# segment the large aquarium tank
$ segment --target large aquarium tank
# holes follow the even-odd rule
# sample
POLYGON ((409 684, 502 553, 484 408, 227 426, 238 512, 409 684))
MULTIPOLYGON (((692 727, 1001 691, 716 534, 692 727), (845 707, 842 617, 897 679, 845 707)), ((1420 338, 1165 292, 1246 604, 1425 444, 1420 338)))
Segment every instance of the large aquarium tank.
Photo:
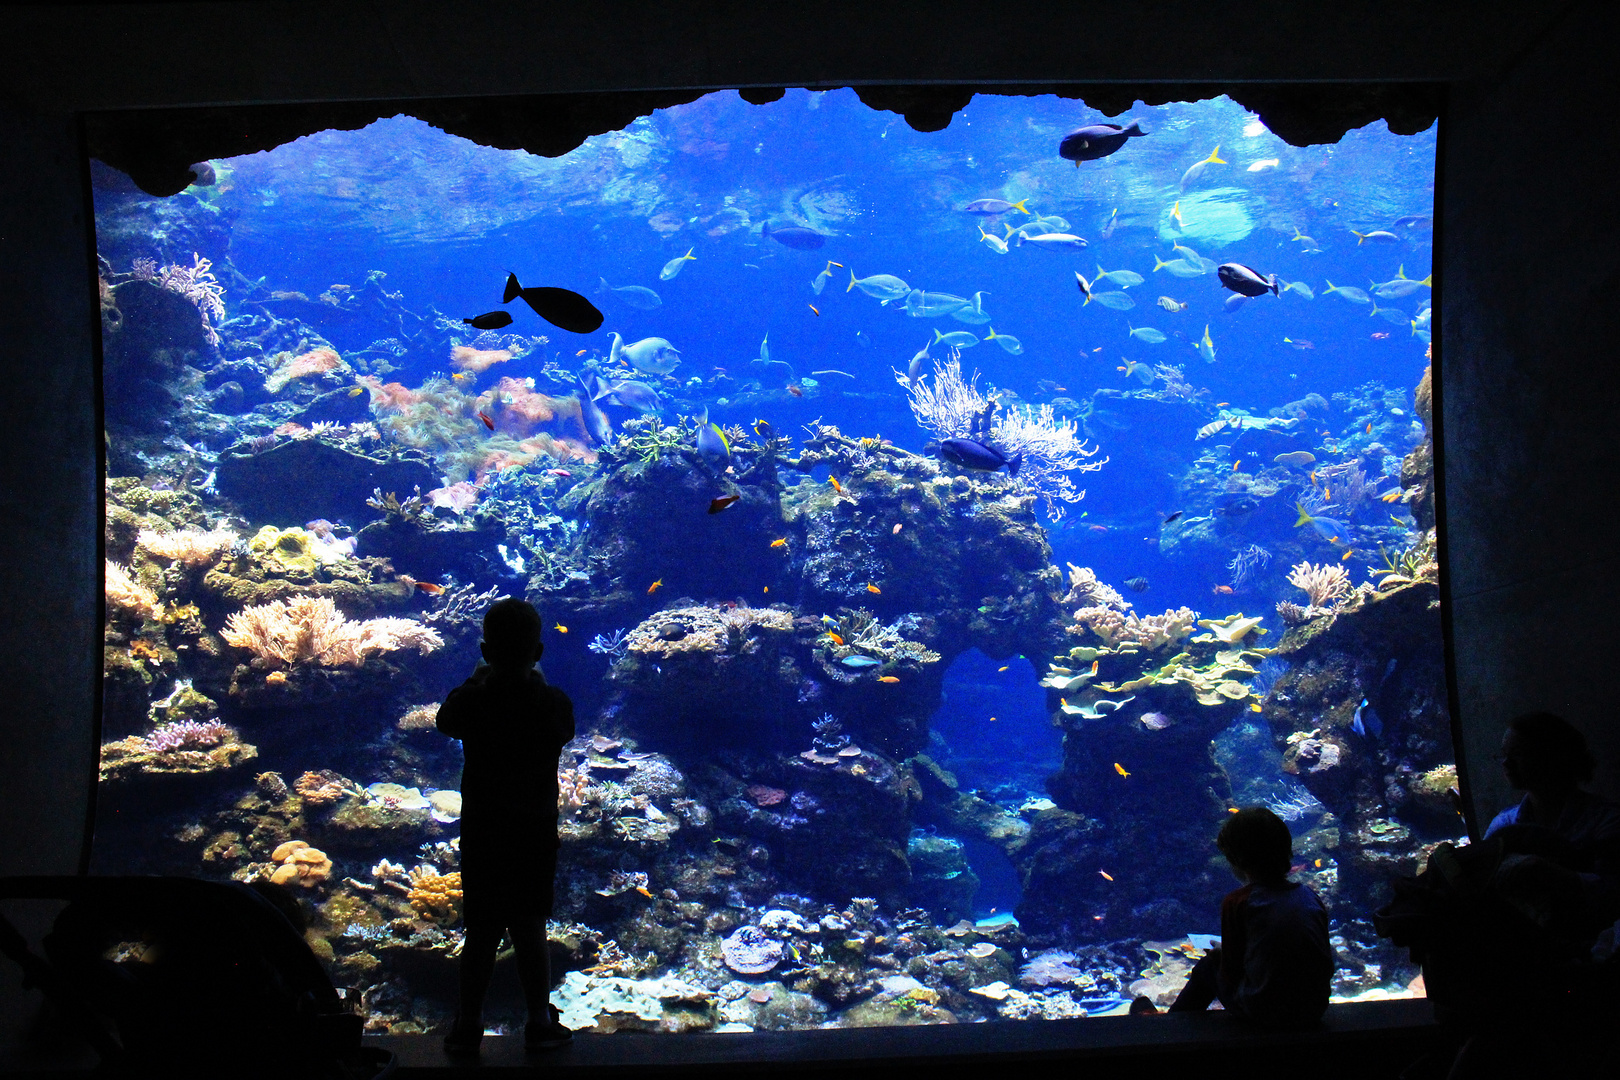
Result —
MULTIPOLYGON (((1370 926, 1391 882, 1461 832, 1437 584, 1429 359, 1435 131, 1398 137, 1379 122, 1330 145, 1290 146, 1230 99, 1136 107, 1115 119, 1059 97, 978 96, 942 131, 925 134, 837 89, 752 105, 730 90, 652 114, 554 159, 480 146, 403 115, 197 166, 194 187, 157 199, 93 161, 105 388, 105 690, 94 869, 274 883, 306 911, 309 942, 373 1032, 433 1033, 452 1017, 460 931, 460 745, 435 731, 436 706, 478 663, 481 613, 497 597, 527 597, 545 618, 543 673, 573 698, 579 731, 559 761, 561 855, 550 935, 564 1023, 594 1031, 745 1031, 1094 1016, 1120 1012, 1136 994, 1167 1004, 1219 928, 1220 898, 1236 885, 1213 840, 1236 807, 1269 805, 1294 832, 1294 873, 1332 909, 1336 1001, 1422 994, 1417 970, 1370 926)), ((498 1029, 522 1019, 515 970, 503 957, 489 1017, 498 1029)))

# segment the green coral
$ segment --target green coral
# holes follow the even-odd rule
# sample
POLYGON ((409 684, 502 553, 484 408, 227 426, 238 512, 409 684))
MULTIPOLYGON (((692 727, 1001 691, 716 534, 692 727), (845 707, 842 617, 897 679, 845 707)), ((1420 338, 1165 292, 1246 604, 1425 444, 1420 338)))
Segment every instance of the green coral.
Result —
POLYGON ((879 660, 886 666, 907 660, 922 664, 938 662, 940 655, 921 644, 903 637, 898 623, 885 626, 870 610, 859 608, 852 610, 845 610, 818 642, 832 662, 838 663, 849 657, 864 656, 879 660), (835 633, 842 644, 832 638, 835 633))

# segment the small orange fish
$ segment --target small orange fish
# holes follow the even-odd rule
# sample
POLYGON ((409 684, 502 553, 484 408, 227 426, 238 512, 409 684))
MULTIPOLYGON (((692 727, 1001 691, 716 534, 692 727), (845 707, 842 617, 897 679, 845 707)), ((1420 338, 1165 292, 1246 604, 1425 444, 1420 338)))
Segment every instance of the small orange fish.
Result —
POLYGON ((887 684, 896 684, 900 682, 899 678, 891 675, 880 676, 877 681, 887 684))
POLYGON ((769 590, 769 586, 764 586, 762 592, 768 594, 769 590))
POLYGON ((1113 882, 1115 879, 1105 871, 1099 869, 1099 874, 1105 879, 1111 882, 1113 882))
POLYGON ((652 892, 647 888, 643 886, 637 886, 634 891, 635 891, 647 898, 652 898, 653 896, 652 892))
POLYGON ((1309 475, 1309 479, 1313 487, 1317 484, 1316 476, 1316 471, 1312 470, 1309 475))
POLYGON ((1227 811, 1230 814, 1236 814, 1239 812, 1239 808, 1235 807, 1229 807, 1227 811))
POLYGON ((1002 673, 1008 671, 1010 666, 1003 666, 998 669, 998 673, 1002 673))
POLYGON ((1225 407, 1231 404, 1228 402, 1218 402, 1215 407, 1225 407))
POLYGON ((996 717, 990 717, 988 722, 996 722, 998 718, 996 717))
POLYGON ((446 589, 442 586, 434 583, 422 581, 414 582, 416 588, 429 595, 437 596, 443 594, 446 589))
POLYGON ((1235 460, 1231 471, 1235 472, 1239 469, 1241 462, 1235 460))
POLYGON ((845 641, 838 633, 828 631, 826 636, 832 640, 836 645, 841 646, 845 645, 845 641))
POLYGON ((1365 429, 1365 433, 1370 434, 1372 431, 1373 426, 1371 422, 1368 422, 1365 429))
POLYGON ((809 304, 810 309, 813 313, 819 317, 821 313, 813 304, 809 304))
POLYGON ((1100 346, 1093 349, 1092 352, 1093 354, 1103 351, 1103 347, 1100 346))
POLYGON ((1314 868, 1320 869, 1323 865, 1323 860, 1319 858, 1314 861, 1314 868))
POLYGON ((829 482, 837 494, 843 494, 844 490, 836 476, 829 475, 829 482))
POLYGON ((1217 585, 1212 588, 1212 593, 1216 595, 1231 595, 1235 592, 1232 587, 1228 585, 1217 585))
POLYGON ((802 388, 797 385, 789 385, 785 388, 791 395, 800 398, 804 396, 802 388))
POLYGON ((1324 499, 1331 502, 1331 490, 1329 486, 1324 485, 1323 489, 1324 499))
POLYGON ((663 585, 662 579, 659 579, 650 585, 647 591, 648 596, 654 593, 663 585))
POLYGON ((739 495, 731 495, 712 499, 709 505, 707 513, 711 515, 719 513, 723 511, 741 499, 739 495))
POLYGON ((896 523, 892 529, 892 534, 897 535, 902 531, 903 523, 896 523))
POLYGON ((481 411, 477 415, 478 419, 485 425, 488 430, 493 431, 495 427, 493 419, 486 413, 481 411))
POLYGON ((1095 659, 1090 670, 1090 675, 1094 676, 1098 673, 1100 661, 1095 659))
POLYGON ((1132 774, 1117 762, 1113 764, 1116 771, 1122 778, 1127 778, 1132 774))
POLYGON ((1262 706, 1258 703, 1252 703, 1249 710, 1256 713, 1259 713, 1263 711, 1262 706))
POLYGON ((587 351, 586 349, 581 349, 576 352, 576 357, 585 355, 587 351))
POLYGON ((1354 554, 1354 549, 1347 549, 1341 558, 1341 562, 1348 561, 1354 554))
POLYGON ((881 589, 875 585, 867 584, 866 589, 869 593, 876 594, 881 594, 881 589))
POLYGON ((568 628, 559 623, 554 625, 554 630, 564 634, 568 633, 568 628))
POLYGON ((769 546, 772 548, 783 548, 787 546, 787 541, 784 537, 779 539, 773 540, 769 546))

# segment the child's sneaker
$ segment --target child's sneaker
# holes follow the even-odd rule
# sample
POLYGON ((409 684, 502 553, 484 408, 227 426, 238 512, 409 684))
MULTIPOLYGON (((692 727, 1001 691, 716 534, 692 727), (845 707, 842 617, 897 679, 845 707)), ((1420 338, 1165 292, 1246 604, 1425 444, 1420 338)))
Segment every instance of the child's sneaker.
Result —
POLYGON ((475 1056, 479 1053, 483 1034, 482 1026, 463 1025, 459 1016, 442 1042, 446 1055, 454 1057, 466 1057, 475 1056))
POLYGON ((549 1015, 549 1022, 539 1026, 532 1020, 525 1025, 525 1047, 530 1050, 558 1048, 572 1041, 573 1035, 572 1031, 560 1022, 560 1011, 553 1005, 548 1005, 549 1015))

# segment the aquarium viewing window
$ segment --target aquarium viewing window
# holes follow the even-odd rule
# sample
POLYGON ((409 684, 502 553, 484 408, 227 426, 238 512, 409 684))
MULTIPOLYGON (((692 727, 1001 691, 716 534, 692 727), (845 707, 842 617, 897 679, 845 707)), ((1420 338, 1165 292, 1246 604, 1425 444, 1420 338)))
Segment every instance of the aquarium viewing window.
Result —
MULTIPOLYGON (((552 932, 563 1022, 579 1030, 735 1031, 1111 1015, 1139 994, 1167 1004, 1218 927, 1220 898, 1235 885, 1213 838, 1234 808, 1266 804, 1294 833, 1294 873, 1332 908, 1336 1001, 1422 994, 1418 971, 1370 928, 1390 879, 1461 833, 1436 576, 1429 356, 1435 130, 1397 137, 1380 122, 1330 145, 1290 146, 1230 99, 1137 107, 1111 120, 1073 99, 979 96, 942 131, 923 134, 844 91, 795 91, 762 106, 719 91, 548 158, 480 146, 405 115, 200 165, 192 188, 156 199, 94 161, 107 431, 105 692, 94 869, 275 882, 308 912, 310 942, 374 1032, 434 1032, 453 1013, 460 923, 458 744, 435 731, 436 704, 474 668, 484 607, 508 594, 534 601, 545 621, 544 674, 573 697, 579 733, 559 762, 561 854, 552 932), (532 297, 536 288, 571 289, 605 317, 587 334, 532 297), (1126 128, 1109 148, 1064 137, 1103 121, 1126 128)), ((489 1023, 507 1029, 523 1012, 510 978, 489 1023)))

